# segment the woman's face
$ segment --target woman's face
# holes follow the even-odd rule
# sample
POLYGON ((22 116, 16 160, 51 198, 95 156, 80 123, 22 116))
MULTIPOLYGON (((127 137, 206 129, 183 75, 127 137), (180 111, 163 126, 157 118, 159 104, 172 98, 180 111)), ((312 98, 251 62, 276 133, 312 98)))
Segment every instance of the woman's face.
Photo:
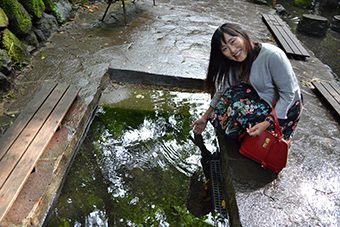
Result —
POLYGON ((245 60, 247 56, 247 52, 246 48, 245 41, 242 37, 238 36, 232 36, 228 34, 224 33, 224 38, 226 42, 225 44, 223 40, 222 41, 221 46, 221 50, 224 56, 231 60, 239 62, 241 62, 245 60))

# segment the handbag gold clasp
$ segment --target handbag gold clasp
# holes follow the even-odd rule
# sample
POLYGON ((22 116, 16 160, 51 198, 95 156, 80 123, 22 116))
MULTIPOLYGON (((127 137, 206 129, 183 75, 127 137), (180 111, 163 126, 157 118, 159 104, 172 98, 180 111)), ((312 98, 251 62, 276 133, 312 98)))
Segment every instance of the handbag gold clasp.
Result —
POLYGON ((270 142, 271 141, 270 138, 266 137, 268 138, 265 138, 264 143, 262 145, 263 148, 266 148, 270 142))

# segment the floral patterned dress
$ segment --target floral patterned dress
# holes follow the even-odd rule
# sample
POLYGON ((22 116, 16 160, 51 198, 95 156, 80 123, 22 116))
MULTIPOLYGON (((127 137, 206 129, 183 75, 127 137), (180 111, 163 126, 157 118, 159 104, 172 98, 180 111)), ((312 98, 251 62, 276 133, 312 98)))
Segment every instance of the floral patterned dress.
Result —
MULTIPOLYGON (((252 126, 263 121, 270 114, 271 110, 270 105, 260 98, 254 88, 247 84, 244 83, 228 88, 210 115, 209 120, 216 129, 224 131, 224 132, 228 138, 237 139, 250 125, 252 126)), ((288 118, 286 119, 279 119, 279 123, 285 139, 291 139, 293 131, 294 131, 299 120, 302 105, 300 101, 296 101, 292 107, 289 110, 287 114, 288 118)))

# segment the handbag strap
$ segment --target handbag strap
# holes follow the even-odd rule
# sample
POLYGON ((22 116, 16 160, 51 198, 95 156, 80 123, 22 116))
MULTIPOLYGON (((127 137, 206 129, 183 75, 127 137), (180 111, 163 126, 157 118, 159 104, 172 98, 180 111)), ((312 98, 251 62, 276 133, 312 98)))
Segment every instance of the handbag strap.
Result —
POLYGON ((274 119, 274 130, 277 135, 281 140, 282 137, 282 133, 279 123, 275 109, 276 102, 277 101, 273 100, 272 110, 271 115, 274 119))

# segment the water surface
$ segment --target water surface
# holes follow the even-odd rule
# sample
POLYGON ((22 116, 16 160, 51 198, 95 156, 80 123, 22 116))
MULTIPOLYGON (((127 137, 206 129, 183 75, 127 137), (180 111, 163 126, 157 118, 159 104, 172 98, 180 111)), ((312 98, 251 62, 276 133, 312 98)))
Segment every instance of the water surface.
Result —
MULTIPOLYGON (((212 217, 205 216, 198 218, 190 214, 186 207, 190 178, 194 172, 200 171, 200 154, 198 150, 189 139, 191 121, 203 111, 203 107, 208 103, 208 95, 157 90, 134 89, 128 92, 127 98, 113 104, 101 106, 98 111, 87 136, 80 150, 68 175, 60 197, 49 218, 46 222, 45 226, 178 226, 182 225, 201 226, 210 225, 214 222, 212 217)), ((214 144, 211 127, 205 135, 210 144, 214 144)))

